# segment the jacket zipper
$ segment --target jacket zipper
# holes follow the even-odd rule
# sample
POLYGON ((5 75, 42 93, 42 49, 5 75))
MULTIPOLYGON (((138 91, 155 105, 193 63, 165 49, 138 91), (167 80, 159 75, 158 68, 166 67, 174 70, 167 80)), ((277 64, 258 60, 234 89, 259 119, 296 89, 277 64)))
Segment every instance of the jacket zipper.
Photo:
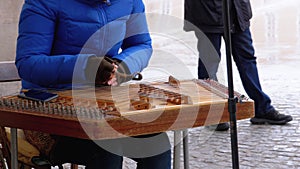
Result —
MULTIPOLYGON (((103 30, 101 31, 100 32, 100 36, 102 35, 103 37, 102 38, 100 49, 101 49, 100 53, 107 54, 102 52, 104 52, 104 49, 105 50, 106 50, 105 41, 105 36, 108 32, 107 25, 106 27, 107 22, 107 18, 104 10, 103 4, 101 4, 99 5, 100 11, 100 17, 102 17, 98 19, 102 19, 103 23, 103 24, 102 28, 99 28, 103 30)), ((105 51, 106 52, 107 52, 109 51, 105 51)))

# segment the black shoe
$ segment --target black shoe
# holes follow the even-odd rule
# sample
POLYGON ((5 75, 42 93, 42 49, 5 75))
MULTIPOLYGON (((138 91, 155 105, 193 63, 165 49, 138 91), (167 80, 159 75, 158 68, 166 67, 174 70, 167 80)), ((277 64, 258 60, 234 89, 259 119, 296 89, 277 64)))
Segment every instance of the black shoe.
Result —
POLYGON ((218 124, 215 130, 216 131, 227 131, 228 130, 230 126, 229 123, 222 123, 218 124))
POLYGON ((222 123, 218 124, 209 126, 207 126, 208 129, 212 129, 216 131, 227 131, 229 128, 229 123, 222 123))
POLYGON ((264 123, 279 125, 283 125, 293 120, 292 116, 283 114, 280 114, 277 110, 273 110, 269 112, 267 112, 265 117, 255 117, 250 119, 250 122, 253 124, 266 124, 264 123))

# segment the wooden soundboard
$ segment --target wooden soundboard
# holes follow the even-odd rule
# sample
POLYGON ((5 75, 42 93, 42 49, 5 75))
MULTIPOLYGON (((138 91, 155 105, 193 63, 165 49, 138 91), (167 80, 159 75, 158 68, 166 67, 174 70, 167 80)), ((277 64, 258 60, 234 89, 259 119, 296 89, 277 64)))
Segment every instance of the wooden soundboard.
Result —
MULTIPOLYGON (((125 137, 162 132, 172 130, 176 130, 214 124, 229 121, 229 117, 227 95, 227 88, 217 82, 208 80, 191 80, 179 81, 171 77, 168 82, 158 82, 146 84, 133 84, 116 87, 104 86, 106 87, 87 87, 78 89, 62 91, 55 91, 59 96, 58 98, 46 103, 31 101, 13 96, 8 96, 0 98, 0 125, 10 127, 40 131, 52 134, 62 135, 80 138, 93 139, 103 139, 125 137)), ((239 93, 235 92, 235 94, 238 99, 236 116, 238 120, 253 117, 254 113, 254 103, 239 93)))

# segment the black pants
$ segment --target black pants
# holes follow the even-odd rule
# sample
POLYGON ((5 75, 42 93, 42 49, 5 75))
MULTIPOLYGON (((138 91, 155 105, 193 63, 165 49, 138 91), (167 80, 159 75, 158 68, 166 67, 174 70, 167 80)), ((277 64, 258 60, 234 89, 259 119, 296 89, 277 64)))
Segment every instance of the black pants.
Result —
POLYGON ((166 133, 162 133, 157 136, 150 137, 137 137, 133 138, 131 137, 120 139, 106 140, 96 141, 66 137, 59 137, 56 145, 51 152, 50 157, 51 162, 56 165, 66 163, 71 163, 78 164, 86 166, 86 169, 122 169, 123 157, 124 155, 136 161, 138 169, 171 169, 171 155, 170 144, 166 133))

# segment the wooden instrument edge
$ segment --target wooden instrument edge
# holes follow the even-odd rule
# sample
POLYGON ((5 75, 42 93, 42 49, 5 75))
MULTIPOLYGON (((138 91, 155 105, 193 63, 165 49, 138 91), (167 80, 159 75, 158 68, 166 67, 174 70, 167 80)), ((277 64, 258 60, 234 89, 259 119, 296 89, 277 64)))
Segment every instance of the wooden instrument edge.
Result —
MULTIPOLYGON (((176 106, 167 107, 163 112, 161 109, 154 109, 150 112, 145 110, 137 111, 140 113, 129 113, 119 117, 106 118, 102 120, 70 119, 71 118, 53 117, 41 114, 40 115, 28 113, 22 113, 15 111, 9 111, 4 109, 0 109, 0 125, 3 126, 33 130, 44 132, 52 134, 68 136, 86 139, 107 139, 141 135, 190 128, 220 123, 221 122, 229 122, 229 113, 227 109, 227 103, 218 102, 207 105, 203 104, 198 107, 196 106, 184 105, 179 108, 176 106), (157 115, 158 118, 150 122, 144 123, 135 122, 130 120, 132 115, 138 122, 141 118, 143 119, 152 118, 157 115), (223 111, 220 113, 209 113, 212 106, 220 106, 223 111), (179 114, 185 114, 182 116, 178 117, 179 114)), ((237 104, 237 120, 246 119, 254 116, 254 107, 253 101, 242 102, 237 104)))

